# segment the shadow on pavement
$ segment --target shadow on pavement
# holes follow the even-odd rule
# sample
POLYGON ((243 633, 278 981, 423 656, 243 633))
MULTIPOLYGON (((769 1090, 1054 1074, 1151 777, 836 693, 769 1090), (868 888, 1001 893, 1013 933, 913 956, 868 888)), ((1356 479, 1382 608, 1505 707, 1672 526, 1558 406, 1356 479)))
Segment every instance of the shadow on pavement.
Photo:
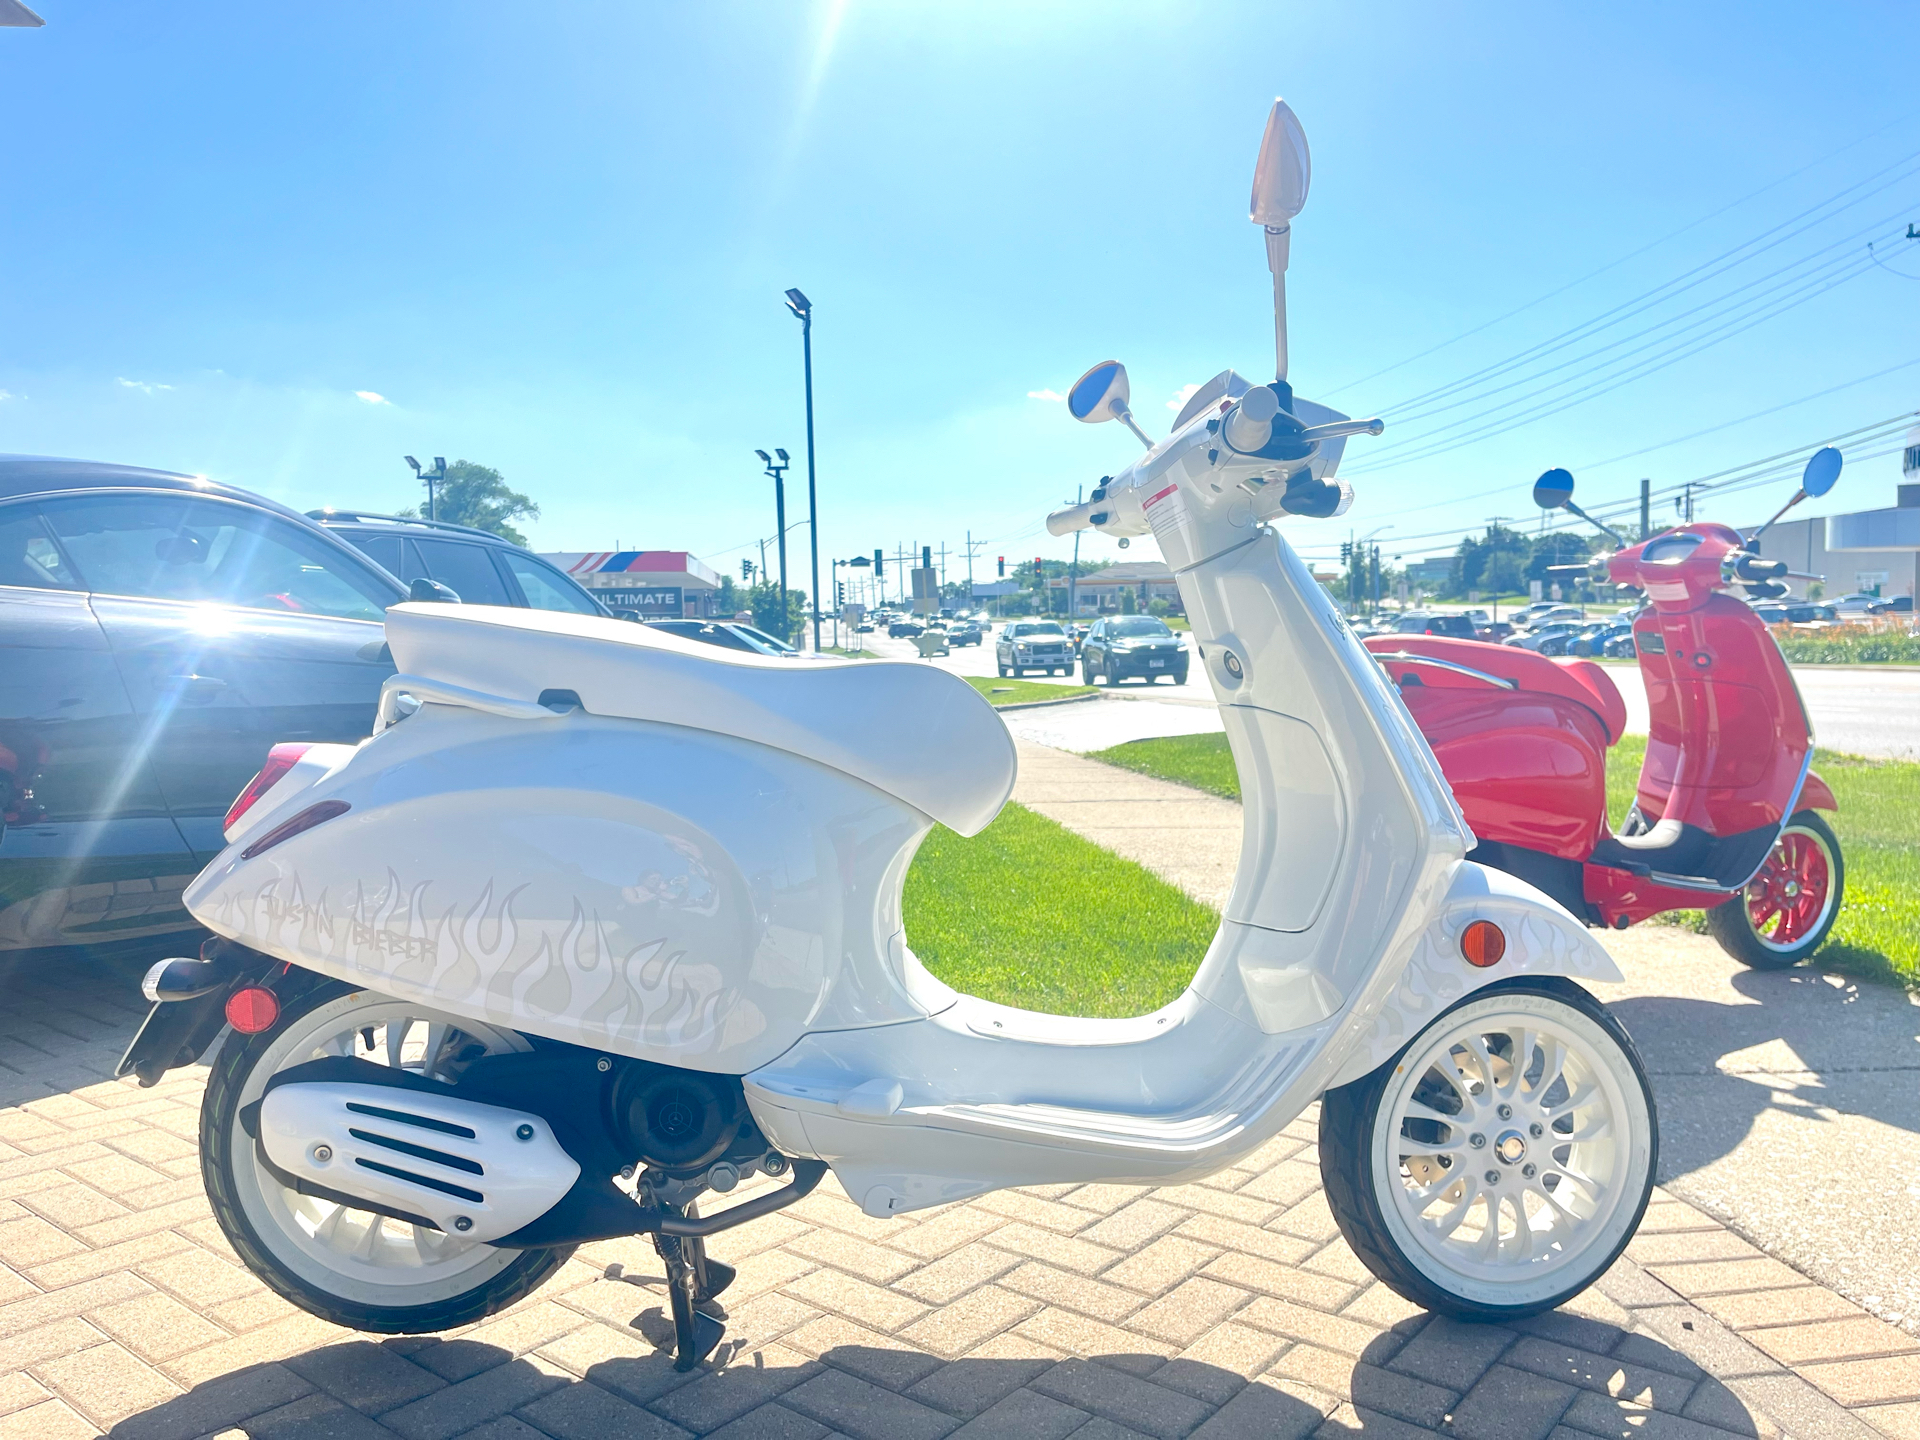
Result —
POLYGON ((1778 972, 1740 971, 1730 985, 1747 1003, 1663 996, 1634 996, 1609 1004, 1634 1037, 1659 1094, 1662 1112, 1662 1180, 1699 1169, 1730 1154, 1746 1140, 1756 1120, 1769 1110, 1792 1111, 1801 1118, 1821 1123, 1823 1107, 1920 1134, 1920 1108, 1912 1103, 1911 1086, 1833 1085, 1837 1077, 1906 1072, 1920 1076, 1919 1012, 1901 991, 1804 968, 1778 972), (1701 1109, 1699 1077, 1717 1077, 1710 1112, 1701 1109))
MULTIPOLYGON (((1697 1440, 1773 1434, 1730 1390, 1658 1341, 1569 1313, 1553 1313, 1512 1329, 1416 1318, 1377 1338, 1357 1360, 1280 1336, 1257 1337, 1279 1357, 1261 1381, 1221 1365, 1126 1352, 1060 1360, 1011 1356, 950 1361, 907 1348, 840 1344, 811 1359, 781 1345, 727 1343, 713 1361, 684 1376, 656 1349, 670 1328, 650 1290, 625 1336, 633 1351, 587 1364, 578 1379, 549 1362, 471 1340, 416 1337, 345 1342, 220 1377, 112 1427, 115 1440, 186 1440, 233 1426, 259 1437, 447 1436, 457 1434, 640 1437, 705 1434, 740 1421, 742 1435, 816 1437, 826 1430, 864 1440, 943 1436, 973 1422, 966 1434, 1064 1438, 1087 1424, 1103 1435, 1256 1435, 1275 1440, 1366 1434, 1401 1437, 1414 1430, 1472 1440, 1543 1440, 1558 1427, 1623 1440, 1659 1432, 1663 1422, 1697 1440)), ((1266 1357, 1249 1351, 1244 1368, 1258 1372, 1266 1357)))

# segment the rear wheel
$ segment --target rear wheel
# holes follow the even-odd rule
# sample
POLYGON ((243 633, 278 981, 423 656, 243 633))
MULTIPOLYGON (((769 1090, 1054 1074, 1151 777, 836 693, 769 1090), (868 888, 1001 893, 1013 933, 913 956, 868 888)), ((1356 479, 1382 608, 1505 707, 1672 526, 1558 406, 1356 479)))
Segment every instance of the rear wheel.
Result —
POLYGON ((203 1179, 216 1220, 247 1266, 281 1297, 336 1325, 382 1333, 422 1333, 469 1323, 524 1298, 565 1262, 574 1248, 504 1249, 298 1193, 282 1184, 266 1169, 240 1120, 240 1111, 260 1098, 274 1073, 326 1056, 354 1056, 444 1080, 482 1054, 526 1050, 527 1042, 515 1032, 459 1019, 368 991, 327 983, 290 1002, 278 1025, 258 1036, 229 1035, 213 1067, 203 1102, 200 1131, 203 1179))
POLYGON ((1501 1321, 1551 1310, 1591 1285, 1619 1256, 1640 1221, 1651 1191, 1659 1141, 1652 1092, 1631 1040, 1615 1019, 1583 989, 1555 976, 1512 981, 1476 993, 1438 1018, 1398 1055, 1367 1076, 1323 1096, 1319 1136, 1321 1169, 1332 1211, 1347 1242, 1372 1272, 1404 1298, 1437 1313, 1472 1321, 1501 1321))
POLYGON ((1744 891, 1706 912, 1709 931, 1728 954, 1752 968, 1785 969, 1807 960, 1828 937, 1844 898, 1844 865, 1838 840, 1824 818, 1811 810, 1792 815, 1771 853, 1744 891))

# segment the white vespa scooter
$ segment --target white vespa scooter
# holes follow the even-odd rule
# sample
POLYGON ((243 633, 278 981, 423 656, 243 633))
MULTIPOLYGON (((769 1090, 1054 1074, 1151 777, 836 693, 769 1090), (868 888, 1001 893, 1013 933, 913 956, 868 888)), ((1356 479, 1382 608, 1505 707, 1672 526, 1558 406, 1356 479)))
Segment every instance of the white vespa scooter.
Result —
MULTIPOLYGON (((1099 1180, 1159 1184, 1207 1175, 1250 1153, 1318 1098, 1327 1195, 1349 1243, 1384 1282, 1424 1307, 1469 1319, 1523 1316, 1566 1301, 1607 1269, 1634 1231, 1650 1193, 1657 1141, 1652 1096, 1629 1037, 1571 977, 1618 979, 1613 962, 1569 914, 1518 879, 1462 860, 1472 840, 1432 756, 1388 682, 1269 521, 1345 508, 1333 473, 1346 435, 1381 428, 1294 398, 1286 382, 1284 304, 1276 306, 1281 378, 1255 387, 1227 371, 1194 396, 1171 433, 1049 527, 1156 537, 1180 587, 1243 781, 1246 840, 1219 932, 1185 993, 1134 1020, 1087 1020, 1024 1012, 952 992, 915 960, 902 927, 901 888, 917 845, 936 821, 971 836, 992 821, 1014 785, 1015 753, 1002 721, 963 681, 929 667, 866 662, 793 667, 595 618, 442 603, 395 606, 386 625, 396 663, 373 738, 357 746, 282 747, 235 808, 225 851, 186 891, 189 910, 217 935, 198 960, 163 961, 146 980, 156 1008, 122 1066, 147 1078, 197 1057, 226 1022, 203 1107, 203 1168, 209 1196, 231 1244, 278 1293, 333 1322, 374 1331, 429 1331, 472 1320, 526 1295, 583 1240, 651 1232, 665 1262, 682 1367, 698 1364, 721 1336, 713 1300, 732 1272, 705 1257, 702 1238, 804 1196, 829 1168, 868 1215, 886 1217, 1008 1186, 1099 1180), (693 1202, 758 1174, 786 1179, 703 1216, 693 1202)), ((1290 220, 1305 200, 1308 152, 1291 111, 1275 104, 1253 195, 1281 298, 1290 220)), ((1078 419, 1132 422, 1122 368, 1092 369, 1069 398, 1078 419)))

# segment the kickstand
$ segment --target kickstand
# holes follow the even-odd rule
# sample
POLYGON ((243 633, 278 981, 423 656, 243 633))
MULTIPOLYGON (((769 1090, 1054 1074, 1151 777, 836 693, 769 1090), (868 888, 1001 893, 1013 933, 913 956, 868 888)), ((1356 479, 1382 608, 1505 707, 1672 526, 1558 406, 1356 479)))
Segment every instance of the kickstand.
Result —
POLYGON ((724 1334, 725 1323, 695 1308, 712 1293, 704 1293, 702 1272, 728 1270, 722 1283, 733 1278, 730 1269, 705 1259, 703 1242, 697 1239, 684 1239, 655 1233, 654 1244, 665 1265, 670 1305, 676 1333, 676 1371, 685 1372, 694 1369, 711 1353, 724 1334))
MULTIPOLYGON (((682 1251, 694 1273, 694 1302, 697 1306, 713 1300, 731 1284, 736 1276, 736 1268, 708 1258, 704 1237, 681 1238, 682 1251)), ((698 1212, 696 1204, 690 1201, 685 1207, 687 1218, 697 1218, 698 1212)), ((725 1318, 723 1309, 716 1318, 725 1318)))

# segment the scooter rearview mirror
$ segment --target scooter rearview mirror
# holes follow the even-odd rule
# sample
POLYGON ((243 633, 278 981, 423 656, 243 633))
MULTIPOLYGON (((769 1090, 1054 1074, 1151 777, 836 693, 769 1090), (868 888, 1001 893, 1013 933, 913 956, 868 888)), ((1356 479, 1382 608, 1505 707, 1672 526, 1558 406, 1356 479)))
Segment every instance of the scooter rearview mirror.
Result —
POLYGON ((1533 491, 1534 504, 1547 511, 1565 507, 1571 499, 1574 487, 1574 480, 1570 472, 1562 468, 1553 468, 1542 474, 1536 482, 1533 491))
POLYGON ((1839 477, 1843 461, 1842 453, 1833 447, 1825 447, 1815 453, 1808 462, 1803 473, 1801 489, 1807 496, 1814 498, 1822 497, 1831 490, 1839 477))
POLYGON ((1108 360, 1093 367, 1075 382, 1067 397, 1069 413, 1077 420, 1087 423, 1098 423, 1117 418, 1123 422, 1148 449, 1153 443, 1138 426, 1129 408, 1130 388, 1124 364, 1116 360, 1108 360))
POLYGON ((1099 423, 1115 418, 1127 405, 1130 398, 1129 382, 1124 365, 1117 361, 1105 361, 1091 368, 1074 384, 1067 398, 1069 413, 1077 420, 1087 423, 1099 423), (1117 402, 1117 408, 1109 408, 1111 402, 1117 402))
POLYGON ((1812 456, 1804 469, 1801 485, 1794 495, 1747 540, 1748 549, 1752 549, 1767 530, 1790 510, 1807 498, 1817 498, 1829 492, 1837 481, 1843 462, 1842 452, 1833 447, 1824 447, 1812 456))

